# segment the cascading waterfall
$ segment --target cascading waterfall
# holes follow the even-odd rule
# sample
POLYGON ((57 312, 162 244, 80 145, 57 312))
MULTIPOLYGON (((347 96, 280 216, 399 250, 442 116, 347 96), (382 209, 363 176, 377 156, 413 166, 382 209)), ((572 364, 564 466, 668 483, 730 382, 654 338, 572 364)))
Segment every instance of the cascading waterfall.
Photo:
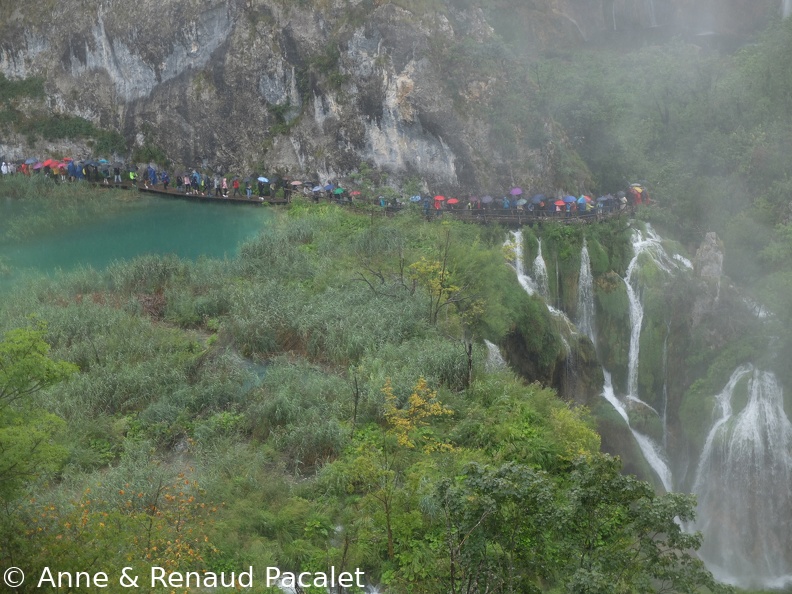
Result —
POLYGON ((594 300, 593 279, 591 268, 590 257, 588 251, 585 238, 581 252, 581 261, 578 284, 577 319, 577 327, 582 332, 590 339, 592 343, 596 346, 596 341, 594 327, 594 300))
MULTIPOLYGON (((634 255, 628 266, 626 276, 624 280, 628 297, 630 310, 629 314, 631 327, 628 357, 628 373, 627 400, 643 405, 656 413, 657 411, 639 398, 637 389, 640 336, 644 310, 634 284, 634 275, 639 268, 639 263, 645 253, 650 257, 653 263, 666 272, 670 272, 673 261, 664 251, 658 235, 647 225, 646 234, 635 231, 632 237, 634 255)), ((614 393, 609 374, 605 371, 606 382, 602 396, 612 404, 626 421, 645 458, 667 491, 671 491, 673 486, 672 475, 660 446, 647 436, 642 434, 631 427, 626 409, 614 393)))
POLYGON ((529 276, 525 274, 524 267, 523 244, 523 238, 522 229, 512 233, 514 254, 514 263, 518 281, 523 288, 529 295, 533 295, 536 291, 536 286, 534 282, 529 276))
POLYGON ((634 255, 628 266, 626 276, 624 280, 628 297, 630 309, 629 313, 631 328, 628 362, 628 374, 627 397, 640 402, 637 385, 640 344, 640 339, 644 310, 634 282, 634 274, 639 267, 639 262, 644 252, 648 255, 654 264, 667 273, 672 271, 670 270, 675 261, 669 258, 662 246, 660 238, 648 224, 645 235, 636 230, 633 234, 632 241, 634 255))
POLYGON ((663 401, 662 416, 663 438, 663 448, 667 449, 668 444, 667 439, 668 434, 667 429, 667 419, 668 397, 667 375, 668 353, 667 347, 671 329, 671 324, 669 320, 667 323, 667 330, 663 345, 662 363, 663 369, 663 401))
MULTIPOLYGON (((522 231, 511 232, 514 239, 514 260, 518 281, 525 291, 530 295, 538 292, 545 300, 545 304, 548 310, 571 335, 577 332, 576 328, 564 312, 547 303, 546 299, 549 293, 547 269, 542 255, 541 240, 538 240, 538 253, 533 264, 533 269, 537 282, 524 273, 524 261, 522 231)), ((572 351, 566 338, 562 334, 561 339, 567 353, 572 351)))
POLYGON ((657 25, 655 8, 654 4, 654 0, 646 0, 647 7, 647 11, 649 18, 649 27, 656 27, 657 25))
POLYGON ((604 383, 602 397, 606 399, 616 410, 625 421, 636 441, 646 461, 655 472, 659 478, 666 492, 671 492, 673 484, 671 472, 658 445, 647 436, 642 434, 631 427, 627 411, 622 403, 615 394, 612 383, 611 373, 603 369, 604 379, 604 383))
POLYGON ((497 345, 485 339, 484 342, 488 350, 488 357, 485 365, 487 369, 491 371, 507 367, 507 364, 502 355, 497 345))
MULTIPOLYGON (((701 531, 705 536, 700 555, 717 579, 746 588, 792 588, 792 450, 792 425, 783 408, 783 393, 774 375, 747 365, 738 368, 716 399, 714 423, 705 441, 696 472, 692 490, 698 499, 697 521, 688 528, 701 531)), ((681 256, 666 253, 658 236, 648 225, 645 232, 635 231, 632 240, 634 254, 624 279, 630 310, 630 337, 626 395, 616 396, 610 372, 603 370, 605 381, 602 395, 625 421, 646 461, 657 475, 666 491, 673 490, 674 480, 664 456, 669 396, 667 382, 671 325, 667 320, 662 353, 663 384, 662 405, 658 414, 663 424, 663 447, 631 427, 629 409, 642 404, 638 395, 638 366, 644 310, 641 301, 641 271, 645 264, 669 274, 692 269, 691 263, 681 256)), ((584 243, 578 285, 578 328, 591 338, 596 335, 593 288, 588 250, 584 243)), ((538 254, 533 273, 544 273, 541 293, 548 295, 544 261, 538 254)), ((519 276, 523 274, 521 245, 515 264, 519 276)), ((548 304, 548 310, 560 319, 563 313, 548 304)), ((527 275, 528 283, 520 282, 524 286, 537 287, 527 275)))
POLYGON ((717 579, 743 587, 784 588, 792 584, 792 532, 789 525, 792 509, 792 424, 784 412, 783 393, 773 374, 745 365, 736 369, 723 390, 716 398, 716 406, 720 415, 707 436, 697 470, 693 490, 698 498, 698 515, 694 528, 704 534, 704 543, 699 553, 717 579), (735 417, 734 409, 742 400, 735 397, 736 388, 744 380, 748 401, 735 417))
POLYGON ((548 298, 549 294, 549 280, 546 265, 543 257, 541 240, 538 240, 538 252, 533 264, 533 273, 537 290, 542 297, 548 298))

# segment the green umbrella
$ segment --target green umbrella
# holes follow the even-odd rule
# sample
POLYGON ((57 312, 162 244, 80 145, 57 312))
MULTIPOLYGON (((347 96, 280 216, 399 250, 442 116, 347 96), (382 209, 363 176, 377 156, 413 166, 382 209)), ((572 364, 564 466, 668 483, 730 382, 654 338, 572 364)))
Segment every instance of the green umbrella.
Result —
POLYGON ((339 187, 340 188, 336 188, 333 192, 335 194, 341 194, 345 191, 343 188, 339 187))

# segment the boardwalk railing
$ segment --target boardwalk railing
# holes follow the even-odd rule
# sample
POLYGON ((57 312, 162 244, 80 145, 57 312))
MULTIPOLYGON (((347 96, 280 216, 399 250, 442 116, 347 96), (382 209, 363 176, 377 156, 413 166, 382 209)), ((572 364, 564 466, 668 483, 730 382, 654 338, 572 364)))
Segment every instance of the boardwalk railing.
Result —
MULTIPOLYGON (((495 223, 510 226, 534 225, 538 223, 585 224, 598 222, 629 214, 631 210, 607 209, 599 213, 596 209, 586 212, 563 212, 535 210, 484 208, 471 209, 463 208, 454 209, 448 208, 437 210, 430 208, 427 212, 422 206, 415 204, 380 206, 375 199, 357 198, 353 201, 340 199, 334 196, 320 195, 316 201, 333 202, 345 206, 359 206, 364 204, 387 216, 391 216, 406 209, 421 211, 428 220, 446 218, 451 218, 472 223, 485 224, 495 223)), ((278 198, 267 196, 260 199, 256 194, 249 199, 245 197, 216 197, 211 191, 205 195, 198 193, 187 194, 173 189, 166 190, 155 186, 135 185, 127 182, 120 185, 96 183, 97 187, 136 189, 141 192, 163 196, 192 200, 257 205, 265 204, 274 205, 288 204, 295 192, 288 192, 286 198, 278 198)), ((305 198, 312 198, 298 194, 305 198)))

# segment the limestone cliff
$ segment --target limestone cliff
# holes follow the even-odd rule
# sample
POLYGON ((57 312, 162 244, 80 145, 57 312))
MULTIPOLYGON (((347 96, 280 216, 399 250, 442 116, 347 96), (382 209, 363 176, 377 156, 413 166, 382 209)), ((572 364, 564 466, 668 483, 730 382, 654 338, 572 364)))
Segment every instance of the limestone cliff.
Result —
MULTIPOLYGON (((280 171, 322 180, 351 173, 364 162, 400 178, 419 177, 425 187, 464 191, 468 188, 539 184, 553 178, 553 145, 565 141, 530 103, 531 80, 514 66, 532 52, 577 44, 609 30, 648 27, 659 22, 678 23, 686 0, 535 0, 524 2, 492 0, 478 4, 465 0, 404 0, 394 4, 377 0, 98 0, 41 1, 34 6, 0 1, 0 71, 10 78, 44 77, 49 111, 80 116, 102 127, 122 132, 130 145, 158 147, 177 165, 222 169, 280 171)), ((22 150, 22 139, 6 139, 5 151, 22 150)))

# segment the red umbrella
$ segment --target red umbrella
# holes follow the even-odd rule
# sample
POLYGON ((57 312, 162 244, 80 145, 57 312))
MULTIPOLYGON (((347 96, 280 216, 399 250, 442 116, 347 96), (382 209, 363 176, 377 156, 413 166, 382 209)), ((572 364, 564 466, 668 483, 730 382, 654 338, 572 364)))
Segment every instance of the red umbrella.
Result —
POLYGON ((48 159, 42 163, 42 165, 43 167, 52 166, 56 164, 57 163, 55 160, 51 159, 48 159))
POLYGON ((355 195, 359 195, 362 193, 359 191, 354 191, 350 192, 350 195, 357 196, 355 195))
POLYGON ((434 198, 435 201, 444 201, 446 198, 444 196, 440 195, 436 195, 434 198))
POLYGON ((460 201, 459 200, 455 198, 451 198, 446 202, 449 204, 456 204, 460 201))
POLYGON ((566 203, 562 200, 558 200, 554 202, 554 205, 559 206, 564 206, 565 204, 566 203))
POLYGON ((69 162, 73 161, 73 159, 69 157, 66 157, 64 158, 63 159, 64 162, 69 162))

